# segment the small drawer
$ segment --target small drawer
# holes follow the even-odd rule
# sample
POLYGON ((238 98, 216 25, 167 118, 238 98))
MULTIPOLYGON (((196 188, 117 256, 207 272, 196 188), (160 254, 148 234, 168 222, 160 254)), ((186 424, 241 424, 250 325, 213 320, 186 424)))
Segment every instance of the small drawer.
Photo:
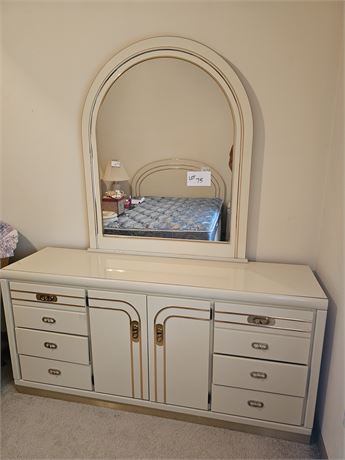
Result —
POLYGON ((25 301, 36 302, 42 304, 64 305, 79 306, 86 307, 86 300, 85 291, 82 289, 57 286, 14 282, 10 282, 11 298, 14 303, 21 301, 25 301))
POLYGON ((212 394, 212 411, 226 414, 263 420, 271 421, 293 425, 301 425, 304 399, 290 396, 286 396, 262 392, 253 391, 235 388, 213 385, 212 394))
POLYGON ((216 326, 214 334, 214 352, 216 353, 249 357, 294 363, 307 364, 309 359, 310 338, 282 335, 268 334, 257 332, 246 332, 237 330, 218 328, 216 326))
POLYGON ((229 324, 230 326, 235 324, 250 327, 254 329, 262 328, 265 330, 279 330, 295 332, 309 333, 312 331, 314 315, 312 311, 306 310, 291 310, 284 308, 280 308, 265 306, 253 306, 216 302, 215 307, 215 322, 216 326, 229 324))
POLYGON ((86 312, 76 312, 42 308, 14 305, 13 310, 15 323, 16 327, 60 332, 88 336, 88 326, 86 312))
POLYGON ((58 360, 84 364, 89 364, 89 353, 88 338, 79 336, 32 330, 28 329, 16 328, 17 347, 18 353, 28 355, 58 360))
POLYGON ((308 370, 307 366, 282 363, 253 359, 243 358, 221 355, 214 355, 213 360, 213 383, 219 385, 235 387, 302 397, 305 395, 308 370))
POLYGON ((85 365, 75 364, 47 359, 28 356, 19 356, 22 376, 22 380, 75 388, 86 390, 92 390, 91 369, 91 365, 85 365))

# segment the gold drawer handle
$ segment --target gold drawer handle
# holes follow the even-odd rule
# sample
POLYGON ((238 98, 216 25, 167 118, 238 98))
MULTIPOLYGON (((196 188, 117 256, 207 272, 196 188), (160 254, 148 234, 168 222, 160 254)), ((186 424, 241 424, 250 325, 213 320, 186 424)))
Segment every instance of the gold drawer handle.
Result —
POLYGON ((44 347, 45 347, 49 349, 57 349, 58 345, 57 347, 57 344, 50 342, 44 342, 44 347))
POLYGON ((164 326, 161 324, 156 324, 155 327, 155 341, 156 345, 161 346, 165 345, 164 344, 164 326))
POLYGON ((268 350, 269 346, 267 343, 264 343, 254 342, 250 345, 256 350, 268 350))
POLYGON ((135 342, 139 342, 140 336, 140 326, 138 321, 131 321, 130 325, 131 337, 132 341, 135 342))
POLYGON ((42 317, 42 322, 50 324, 53 324, 57 321, 54 318, 50 317, 42 317))
POLYGON ((252 371, 251 373, 250 371, 250 376, 257 379, 267 379, 267 373, 262 372, 258 371, 252 371))
POLYGON ((49 370, 48 368, 48 373, 52 375, 57 375, 55 376, 61 375, 61 371, 57 369, 50 368, 49 370))
POLYGON ((264 407, 264 403, 260 401, 252 400, 250 400, 246 403, 251 407, 258 408, 262 408, 264 407))
POLYGON ((37 293, 36 295, 36 299, 39 301, 44 302, 57 302, 57 296, 55 295, 41 293, 37 293))
POLYGON ((275 324, 275 320, 276 319, 265 316, 261 316, 251 315, 247 318, 248 323, 251 324, 255 325, 264 326, 270 325, 271 326, 275 324))

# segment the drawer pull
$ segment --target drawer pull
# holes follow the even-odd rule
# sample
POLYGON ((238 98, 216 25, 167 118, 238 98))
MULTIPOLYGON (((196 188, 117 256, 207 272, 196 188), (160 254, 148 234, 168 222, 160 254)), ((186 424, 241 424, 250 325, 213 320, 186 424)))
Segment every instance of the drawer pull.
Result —
POLYGON ((137 321, 131 321, 130 325, 131 337, 131 338, 133 342, 139 342, 140 336, 140 329, 139 322, 137 321))
POLYGON ((50 368, 49 370, 48 368, 48 373, 52 375, 57 375, 55 376, 61 375, 61 371, 57 369, 50 368))
POLYGON ((264 326, 270 325, 271 326, 275 324, 275 320, 276 319, 265 316, 261 316, 250 315, 247 319, 248 323, 255 325, 259 325, 264 326))
POLYGON ((164 344, 164 326, 161 324, 156 324, 155 327, 155 341, 156 345, 161 346, 165 345, 164 344))
POLYGON ((264 406, 264 403, 260 401, 253 400, 249 400, 247 403, 250 407, 261 408, 265 407, 264 406))
POLYGON ((268 350, 269 347, 267 343, 264 343, 254 342, 250 345, 256 350, 268 350))
POLYGON ((44 347, 48 348, 49 349, 57 349, 57 344, 50 342, 44 342, 44 347))
POLYGON ((251 373, 250 371, 250 376, 257 379, 267 379, 267 374, 263 372, 256 371, 252 371, 251 373))
POLYGON ((54 318, 50 317, 42 317, 42 322, 52 324, 53 324, 57 321, 54 318))
POLYGON ((57 296, 55 295, 41 293, 37 293, 36 295, 36 299, 39 301, 46 302, 57 302, 57 296))

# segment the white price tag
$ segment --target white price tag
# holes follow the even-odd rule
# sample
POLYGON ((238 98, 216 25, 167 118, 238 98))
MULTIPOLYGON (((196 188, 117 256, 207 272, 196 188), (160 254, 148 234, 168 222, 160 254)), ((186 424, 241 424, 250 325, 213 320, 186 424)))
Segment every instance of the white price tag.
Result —
POLYGON ((188 171, 187 174, 187 186, 211 186, 211 171, 188 171))
POLYGON ((121 162, 117 160, 112 160, 111 162, 111 166, 116 168, 120 168, 121 166, 121 162))

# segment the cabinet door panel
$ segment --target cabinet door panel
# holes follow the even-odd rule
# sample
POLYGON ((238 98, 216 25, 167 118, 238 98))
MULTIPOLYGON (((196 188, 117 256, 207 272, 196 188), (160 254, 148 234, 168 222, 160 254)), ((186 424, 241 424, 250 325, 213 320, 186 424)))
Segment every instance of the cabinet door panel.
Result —
POLYGON ((149 297, 149 332, 150 354, 150 396, 153 401, 207 410, 208 405, 210 348, 210 304, 205 302, 191 301, 178 299, 149 297))
POLYGON ((90 325, 95 391, 122 396, 144 399, 148 399, 147 345, 146 322, 146 309, 145 298, 142 303, 133 307, 129 304, 114 304, 111 309, 105 308, 90 308, 90 325))

